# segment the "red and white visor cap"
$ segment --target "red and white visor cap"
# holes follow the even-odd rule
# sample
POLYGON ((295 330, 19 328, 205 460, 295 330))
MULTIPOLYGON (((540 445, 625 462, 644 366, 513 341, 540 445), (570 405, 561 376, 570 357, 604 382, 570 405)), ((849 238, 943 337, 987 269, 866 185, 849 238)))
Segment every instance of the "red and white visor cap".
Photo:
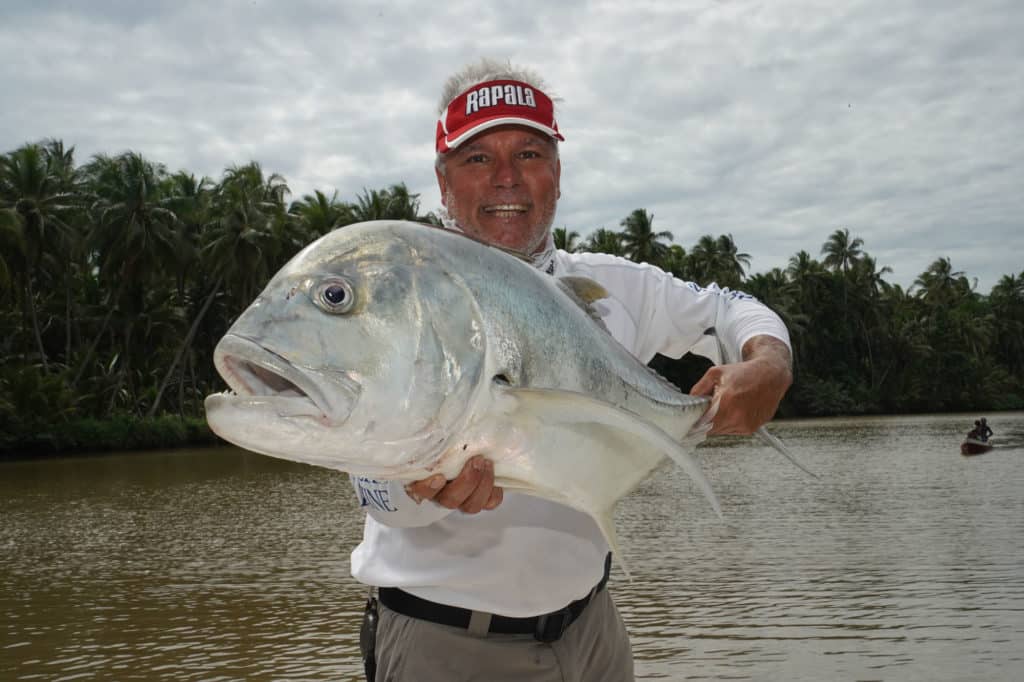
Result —
POLYGON ((524 82, 513 80, 494 80, 475 85, 456 97, 447 107, 438 121, 436 133, 436 151, 441 154, 450 151, 480 132, 496 126, 510 124, 527 126, 545 133, 558 140, 565 140, 558 130, 554 115, 553 101, 539 89, 524 82))

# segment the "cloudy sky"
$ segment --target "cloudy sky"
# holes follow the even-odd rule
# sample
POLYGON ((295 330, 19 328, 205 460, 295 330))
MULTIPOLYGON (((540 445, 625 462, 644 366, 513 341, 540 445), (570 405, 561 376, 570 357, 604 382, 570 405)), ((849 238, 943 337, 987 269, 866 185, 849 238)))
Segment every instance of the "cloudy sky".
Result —
POLYGON ((562 145, 562 198, 556 223, 586 235, 598 227, 615 228, 634 208, 644 208, 687 249, 703 234, 731 233, 758 272, 782 266, 801 248, 816 255, 832 230, 847 227, 879 262, 895 270, 887 279, 906 286, 938 256, 947 256, 986 293, 1001 275, 1024 271, 1024 3, 1019 0, 747 0, 439 2, 289 1, 4 0, 0 6, 0 152, 50 136, 75 146, 79 163, 96 154, 134 150, 169 167, 219 178, 227 166, 255 160, 286 178, 295 199, 317 188, 350 201, 362 190, 404 181, 430 211, 440 206, 432 168, 437 99, 449 73, 480 56, 503 58, 540 70, 558 98, 562 145))

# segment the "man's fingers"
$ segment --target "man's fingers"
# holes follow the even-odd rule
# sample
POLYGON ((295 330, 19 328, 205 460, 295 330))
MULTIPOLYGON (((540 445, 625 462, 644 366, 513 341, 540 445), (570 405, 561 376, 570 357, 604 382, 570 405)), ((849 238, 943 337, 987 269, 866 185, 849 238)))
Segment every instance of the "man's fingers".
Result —
POLYGON ((503 488, 497 486, 492 489, 490 497, 488 501, 484 506, 484 509, 488 510, 492 510, 499 506, 503 500, 503 488))
POLYGON ((408 495, 419 504, 423 500, 433 500, 438 504, 450 509, 459 509, 466 513, 475 513, 496 508, 503 500, 502 488, 494 486, 494 476, 493 463, 482 456, 476 456, 467 461, 462 470, 456 478, 448 481, 440 473, 426 479, 407 484, 405 488, 408 495))
POLYGON ((442 474, 436 474, 426 479, 410 483, 405 486, 405 489, 410 498, 419 503, 423 500, 433 499, 445 485, 447 481, 442 474))
MULTIPOLYGON (((481 483, 482 478, 488 474, 488 461, 481 456, 476 456, 467 461, 459 475, 447 484, 433 500, 446 508, 455 509, 461 507, 481 483)), ((493 486, 493 468, 490 468, 490 479, 493 486)))
POLYGON ((719 367, 711 367, 689 391, 691 395, 704 396, 711 396, 721 381, 722 371, 719 367))
POLYGON ((475 488, 463 502, 459 505, 459 509, 465 513, 473 514, 478 513, 483 510, 490 499, 492 491, 494 487, 493 467, 493 463, 488 460, 484 459, 479 482, 475 488))

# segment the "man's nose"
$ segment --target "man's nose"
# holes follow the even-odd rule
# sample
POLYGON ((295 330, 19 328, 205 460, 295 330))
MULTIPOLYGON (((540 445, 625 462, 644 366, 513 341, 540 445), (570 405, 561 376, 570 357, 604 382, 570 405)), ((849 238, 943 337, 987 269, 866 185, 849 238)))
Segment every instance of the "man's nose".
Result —
POLYGON ((507 158, 499 158, 495 160, 492 177, 492 182, 495 187, 514 187, 521 183, 521 172, 515 159, 507 158))

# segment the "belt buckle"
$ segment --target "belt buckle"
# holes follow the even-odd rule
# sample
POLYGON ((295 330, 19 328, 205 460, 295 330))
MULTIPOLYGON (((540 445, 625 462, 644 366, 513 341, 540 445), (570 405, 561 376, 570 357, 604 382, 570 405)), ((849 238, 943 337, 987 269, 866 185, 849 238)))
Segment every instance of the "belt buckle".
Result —
POLYGON ((538 617, 537 624, 534 633, 534 638, 538 641, 544 643, 551 643, 560 639, 572 621, 572 614, 567 606, 559 610, 538 617))

